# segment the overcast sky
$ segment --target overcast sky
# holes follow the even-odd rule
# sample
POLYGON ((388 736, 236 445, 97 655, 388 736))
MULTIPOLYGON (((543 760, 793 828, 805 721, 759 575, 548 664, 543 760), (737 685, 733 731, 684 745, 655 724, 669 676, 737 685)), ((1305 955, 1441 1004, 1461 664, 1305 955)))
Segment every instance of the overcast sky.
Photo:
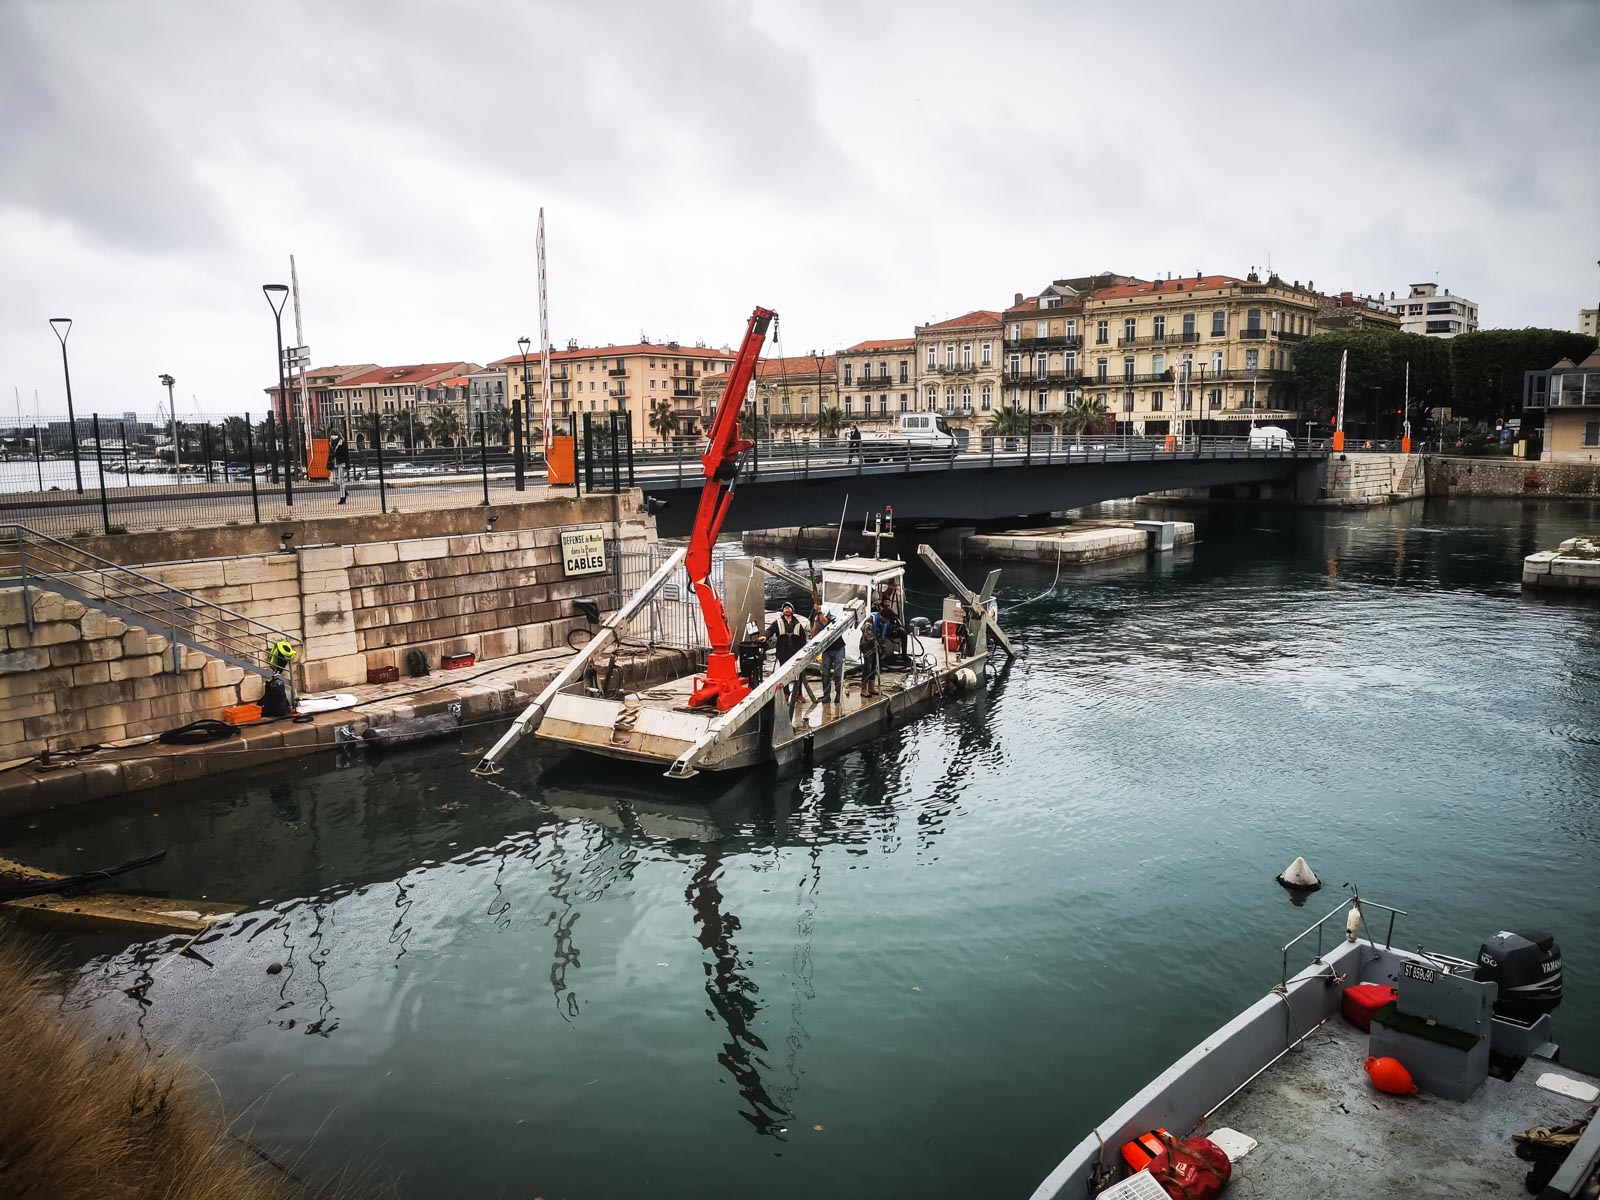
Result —
POLYGON ((1432 278, 1478 302, 1484 325, 1575 327, 1577 309, 1600 300, 1600 3, 1159 4, 798 2, 424 3, 407 0, 0 0, 0 412, 11 415, 13 385, 47 414, 65 410, 52 315, 76 318, 70 344, 77 411, 155 411, 161 371, 175 374, 182 413, 262 410, 274 369, 271 317, 258 285, 287 279, 290 252, 299 263, 307 342, 317 363, 493 360, 538 331, 534 239, 537 208, 547 209, 552 338, 594 344, 650 338, 736 342, 753 304, 778 308, 786 354, 911 333, 912 325, 1037 292, 1050 278, 1093 271, 1245 273, 1253 264, 1328 290, 1387 291, 1432 278))

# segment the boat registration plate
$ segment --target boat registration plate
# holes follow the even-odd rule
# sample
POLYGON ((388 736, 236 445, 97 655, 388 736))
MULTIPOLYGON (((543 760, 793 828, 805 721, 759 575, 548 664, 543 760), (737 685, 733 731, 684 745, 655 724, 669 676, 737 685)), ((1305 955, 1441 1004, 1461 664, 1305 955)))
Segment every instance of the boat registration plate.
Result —
POLYGON ((1438 972, 1434 969, 1421 966, 1408 962, 1403 964, 1403 974, 1405 978, 1418 980, 1424 982, 1431 983, 1436 981, 1438 972))

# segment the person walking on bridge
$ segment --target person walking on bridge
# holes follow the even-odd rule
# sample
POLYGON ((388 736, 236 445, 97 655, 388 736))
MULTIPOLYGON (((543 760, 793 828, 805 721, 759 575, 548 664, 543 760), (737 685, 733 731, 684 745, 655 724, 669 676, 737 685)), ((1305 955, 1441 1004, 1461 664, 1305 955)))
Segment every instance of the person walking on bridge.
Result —
POLYGON ((333 469, 332 477, 339 494, 338 504, 343 505, 347 502, 350 471, 350 459, 348 445, 339 433, 335 432, 330 435, 329 446, 329 454, 333 469))

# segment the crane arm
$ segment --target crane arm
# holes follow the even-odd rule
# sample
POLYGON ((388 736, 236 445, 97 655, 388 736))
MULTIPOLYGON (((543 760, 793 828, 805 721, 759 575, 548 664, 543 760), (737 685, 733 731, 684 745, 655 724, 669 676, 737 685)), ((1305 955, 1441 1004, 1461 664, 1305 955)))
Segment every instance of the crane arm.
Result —
POLYGON ((703 460, 705 479, 684 563, 702 615, 711 649, 705 676, 700 677, 690 699, 691 708, 713 703, 725 712, 746 695, 749 686, 739 677, 731 650, 731 635, 722 603, 709 582, 714 547, 731 503, 740 455, 755 443, 739 436, 738 420, 768 328, 777 315, 771 310, 757 306, 749 318, 746 333, 729 372, 728 382, 709 434, 703 460))

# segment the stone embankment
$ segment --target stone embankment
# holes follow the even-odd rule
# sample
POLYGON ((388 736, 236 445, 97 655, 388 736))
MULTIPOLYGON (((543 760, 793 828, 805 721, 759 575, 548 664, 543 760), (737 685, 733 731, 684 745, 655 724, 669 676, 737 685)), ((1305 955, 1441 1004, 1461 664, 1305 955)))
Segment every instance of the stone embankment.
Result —
POLYGON ((1600 535, 1591 537, 1566 539, 1555 551, 1538 552, 1525 558, 1522 579, 1524 590, 1584 592, 1600 596, 1600 535))
MULTIPOLYGON (((1079 565, 1145 554, 1151 547, 1151 530, 1130 521, 1094 520, 1061 525, 970 536, 963 543, 963 553, 995 560, 1032 562, 1047 566, 1052 564, 1079 565)), ((1190 522, 1168 522, 1173 528, 1173 546, 1187 546, 1195 541, 1195 525, 1190 522)))
POLYGON ((1427 489, 1429 495, 1491 498, 1534 497, 1557 499, 1600 499, 1600 464, 1552 463, 1514 459, 1429 456, 1427 460, 1427 489))

